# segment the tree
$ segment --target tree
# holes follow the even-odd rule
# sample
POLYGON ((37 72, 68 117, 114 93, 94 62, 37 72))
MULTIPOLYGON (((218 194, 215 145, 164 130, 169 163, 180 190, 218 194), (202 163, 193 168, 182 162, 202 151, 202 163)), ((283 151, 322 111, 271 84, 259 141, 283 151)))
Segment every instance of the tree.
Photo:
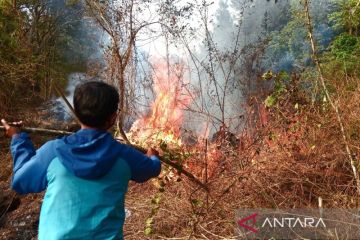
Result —
POLYGON ((330 19, 334 21, 335 21, 335 26, 346 31, 350 34, 358 35, 360 34, 359 30, 360 26, 360 1, 358 0, 338 0, 337 3, 339 10, 331 14, 330 19))
POLYGON ((2 86, 0 93, 0 97, 4 108, 20 103, 24 104, 24 101, 37 99, 37 101, 47 100, 53 96, 52 89, 53 85, 57 84, 61 85, 66 84, 68 72, 79 68, 79 61, 69 61, 70 52, 71 52, 71 59, 78 59, 77 51, 69 51, 73 47, 68 44, 76 42, 74 35, 69 32, 79 21, 79 5, 75 3, 72 5, 67 5, 66 1, 41 1, 29 0, 11 1, 5 0, 0 2, 0 79, 2 86))
POLYGON ((126 78, 127 74, 130 74, 131 66, 134 66, 134 52, 136 48, 136 38, 140 30, 157 22, 144 20, 139 16, 144 13, 145 9, 149 8, 150 1, 123 0, 119 1, 105 1, 85 0, 89 13, 106 33, 110 40, 107 51, 108 57, 108 73, 107 77, 109 81, 119 88, 120 100, 119 107, 121 111, 118 117, 118 129, 123 138, 127 141, 127 137, 122 129, 122 125, 125 114, 128 110, 128 105, 130 101, 127 97, 127 94, 129 89, 129 79, 126 78))

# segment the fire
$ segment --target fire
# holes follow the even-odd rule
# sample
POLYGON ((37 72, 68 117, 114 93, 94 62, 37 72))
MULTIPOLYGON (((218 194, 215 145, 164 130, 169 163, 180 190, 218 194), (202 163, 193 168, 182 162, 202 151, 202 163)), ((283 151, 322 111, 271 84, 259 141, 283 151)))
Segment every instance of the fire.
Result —
POLYGON ((130 131, 130 138, 143 143, 163 141, 167 143, 171 143, 181 145, 180 134, 180 130, 183 120, 183 111, 184 107, 188 106, 192 97, 185 93, 184 89, 185 83, 183 78, 184 68, 183 64, 175 64, 173 69, 168 72, 168 68, 166 64, 157 64, 155 67, 155 74, 153 75, 154 85, 154 90, 156 94, 156 97, 154 101, 151 105, 151 115, 143 117, 137 120, 133 125, 130 131))

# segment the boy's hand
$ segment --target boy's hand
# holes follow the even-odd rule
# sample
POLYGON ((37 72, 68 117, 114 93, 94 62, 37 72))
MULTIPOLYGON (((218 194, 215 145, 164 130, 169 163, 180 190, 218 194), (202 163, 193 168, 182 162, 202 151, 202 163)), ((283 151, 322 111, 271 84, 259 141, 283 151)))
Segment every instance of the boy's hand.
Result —
POLYGON ((1 122, 5 128, 6 132, 6 135, 9 137, 11 137, 19 133, 20 131, 19 127, 21 127, 22 123, 22 121, 10 123, 12 124, 10 126, 9 123, 7 123, 5 119, 2 119, 1 122))
POLYGON ((147 151, 146 155, 149 157, 153 156, 157 156, 158 157, 159 156, 159 152, 156 150, 152 148, 149 148, 147 151))

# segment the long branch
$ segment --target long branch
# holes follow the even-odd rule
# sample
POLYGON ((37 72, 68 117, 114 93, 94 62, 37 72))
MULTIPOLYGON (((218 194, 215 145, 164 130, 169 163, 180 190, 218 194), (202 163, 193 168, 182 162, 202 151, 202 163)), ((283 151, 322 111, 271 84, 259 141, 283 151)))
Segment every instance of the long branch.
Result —
MULTIPOLYGON (((165 159, 160 156, 159 159, 164 163, 176 169, 180 173, 185 175, 190 180, 196 184, 200 187, 207 192, 209 192, 209 190, 206 184, 203 183, 198 179, 191 173, 185 170, 184 170, 182 166, 167 159, 165 159)), ((147 150, 139 146, 131 144, 131 146, 144 153, 146 153, 147 150)))
MULTIPOLYGON (((180 165, 167 159, 162 158, 164 157, 159 156, 159 160, 164 163, 176 169, 180 173, 184 174, 187 178, 207 192, 209 192, 209 188, 191 173, 186 170, 180 165)), ((42 134, 53 135, 69 135, 74 133, 75 132, 71 132, 62 130, 58 130, 42 128, 22 127, 21 130, 26 132, 42 134)), ((143 153, 147 153, 147 150, 140 146, 135 145, 130 143, 131 144, 127 143, 127 144, 140 151, 143 153)), ((0 130, 5 130, 4 126, 0 126, 0 130)))
POLYGON ((72 113, 72 115, 78 122, 78 117, 77 119, 74 108, 72 106, 66 97, 63 91, 55 84, 54 83, 54 88, 56 91, 60 96, 63 100, 72 113))
MULTIPOLYGON (((57 130, 51 129, 39 128, 25 127, 21 127, 21 130, 25 132, 34 133, 44 134, 49 135, 69 135, 73 133, 73 132, 66 131, 62 130, 57 130)), ((0 125, 0 130, 5 130, 5 127, 1 126, 0 125)))

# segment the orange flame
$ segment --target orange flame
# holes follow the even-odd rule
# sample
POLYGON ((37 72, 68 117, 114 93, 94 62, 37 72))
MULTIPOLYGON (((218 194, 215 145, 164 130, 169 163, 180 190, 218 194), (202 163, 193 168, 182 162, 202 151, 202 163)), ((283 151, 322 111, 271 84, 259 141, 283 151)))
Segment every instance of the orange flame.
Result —
POLYGON ((155 65, 155 73, 153 77, 154 83, 154 90, 156 94, 156 98, 151 105, 151 115, 137 120, 133 125, 129 133, 139 141, 144 142, 148 140, 161 140, 167 142, 174 142, 181 145, 180 136, 180 130, 183 120, 183 108, 189 105, 191 97, 189 94, 185 94, 184 88, 185 84, 183 79, 184 67, 182 64, 175 64, 173 70, 168 72, 168 68, 165 63, 155 65))

